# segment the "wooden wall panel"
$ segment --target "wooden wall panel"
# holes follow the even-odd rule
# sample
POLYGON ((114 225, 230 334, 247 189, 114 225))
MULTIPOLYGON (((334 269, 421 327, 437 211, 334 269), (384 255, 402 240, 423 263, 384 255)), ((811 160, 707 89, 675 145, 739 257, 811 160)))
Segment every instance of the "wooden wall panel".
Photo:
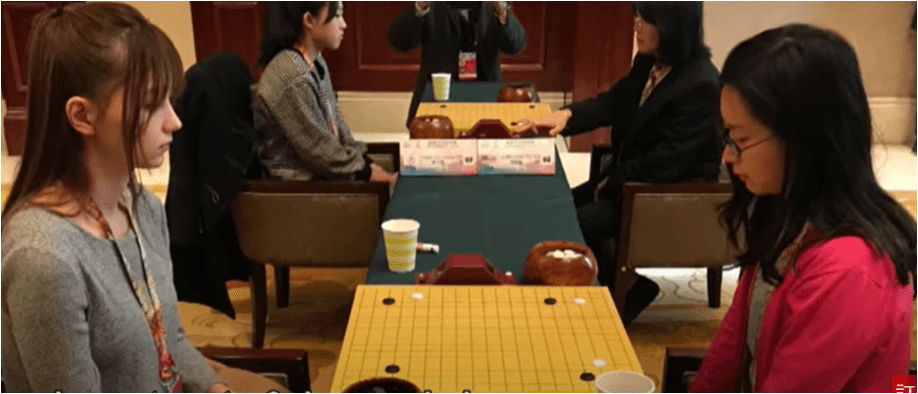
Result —
POLYGON ((44 2, 40 1, 24 2, 7 2, 0 3, 0 17, 2 17, 2 96, 6 102, 7 112, 3 120, 3 127, 4 137, 9 155, 20 155, 24 146, 26 123, 26 97, 28 85, 28 40, 34 18, 41 12, 50 8, 59 7, 70 2, 44 2))
MULTIPOLYGON (((420 49, 416 48, 408 53, 400 53, 388 44, 387 33, 391 22, 401 9, 412 5, 412 2, 346 2, 344 16, 348 26, 341 49, 323 54, 332 69, 333 85, 341 90, 380 91, 409 91, 413 88, 420 62, 420 49)), ((564 71, 572 69, 571 44, 575 33, 569 28, 577 7, 565 2, 519 2, 514 5, 513 11, 527 32, 527 47, 518 55, 504 55, 501 62, 502 78, 506 81, 533 81, 541 91, 570 91, 571 75, 564 71)))
MULTIPOLYGON (((578 2, 576 36, 574 41, 575 61, 573 67, 572 93, 574 102, 591 98, 609 89, 616 82, 627 74, 630 69, 633 47, 633 16, 628 2, 578 2)), ((571 139, 570 150, 577 152, 589 152, 592 146, 597 145, 607 146, 611 144, 607 127, 591 132, 578 135, 571 139)))
POLYGON ((203 60, 217 51, 228 50, 236 53, 249 65, 252 70, 256 71, 255 63, 259 52, 259 41, 261 34, 264 9, 264 2, 221 2, 194 1, 190 2, 196 57, 198 61, 203 60))

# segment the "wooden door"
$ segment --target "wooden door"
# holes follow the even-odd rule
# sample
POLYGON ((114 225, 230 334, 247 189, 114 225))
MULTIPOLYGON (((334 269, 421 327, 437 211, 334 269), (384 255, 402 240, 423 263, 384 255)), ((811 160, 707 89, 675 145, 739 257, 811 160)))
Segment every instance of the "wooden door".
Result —
MULTIPOLYGON (((344 16, 348 26, 342 48, 323 54, 332 70, 333 83, 336 89, 367 91, 409 91, 413 89, 420 61, 420 49, 416 48, 408 53, 400 53, 390 46, 387 40, 387 33, 393 19, 403 8, 412 6, 414 2, 345 2, 344 16)), ((502 79, 509 82, 532 81, 541 91, 570 91, 571 79, 569 72, 573 63, 571 42, 574 38, 574 32, 570 27, 575 16, 576 7, 567 2, 514 2, 513 11, 527 33, 527 46, 519 55, 505 55, 501 57, 502 79)))

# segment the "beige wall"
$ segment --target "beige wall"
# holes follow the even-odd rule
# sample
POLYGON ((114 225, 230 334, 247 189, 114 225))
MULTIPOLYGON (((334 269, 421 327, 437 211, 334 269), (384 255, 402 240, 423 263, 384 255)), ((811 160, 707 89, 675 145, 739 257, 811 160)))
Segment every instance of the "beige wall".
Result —
POLYGON ((857 53, 868 97, 915 97, 916 53, 915 35, 909 28, 915 8, 915 2, 731 2, 705 2, 705 29, 706 41, 711 48, 715 65, 721 66, 730 49, 741 41, 767 29, 789 23, 808 23, 834 30, 846 38, 852 45, 857 53))
POLYGON ((177 48, 183 63, 184 68, 187 69, 196 62, 190 6, 190 2, 182 1, 123 1, 136 8, 154 24, 161 28, 169 37, 177 48))

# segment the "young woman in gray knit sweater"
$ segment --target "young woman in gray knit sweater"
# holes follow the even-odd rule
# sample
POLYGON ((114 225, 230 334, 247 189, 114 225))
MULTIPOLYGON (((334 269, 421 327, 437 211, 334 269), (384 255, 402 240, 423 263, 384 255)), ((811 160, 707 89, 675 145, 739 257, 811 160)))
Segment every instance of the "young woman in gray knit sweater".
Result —
POLYGON ((83 3, 54 8, 37 17, 30 38, 27 135, 21 165, 2 214, 2 376, 7 389, 14 391, 108 392, 225 391, 237 381, 245 391, 267 387, 262 377, 207 361, 186 339, 179 320, 176 295, 173 285, 166 221, 162 204, 134 181, 134 169, 161 166, 174 132, 182 126, 171 105, 183 86, 182 65, 177 51, 165 34, 129 5, 111 3, 83 3))
POLYGON ((343 40, 346 24, 343 18, 343 2, 326 2, 270 2, 266 3, 258 63, 264 70, 253 99, 254 123, 260 137, 259 157, 272 177, 283 179, 326 180, 365 180, 388 183, 394 188, 396 177, 368 159, 366 143, 355 140, 343 118, 336 100, 328 67, 321 55, 324 50, 337 50, 343 40))

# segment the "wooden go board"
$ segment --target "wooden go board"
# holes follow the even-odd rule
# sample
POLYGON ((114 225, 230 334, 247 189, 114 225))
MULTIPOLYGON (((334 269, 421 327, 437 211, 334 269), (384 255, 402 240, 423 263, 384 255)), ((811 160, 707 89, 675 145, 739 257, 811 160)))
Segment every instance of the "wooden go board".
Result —
POLYGON ((513 129, 517 121, 526 118, 546 116, 552 112, 548 104, 532 103, 420 103, 416 116, 431 115, 441 115, 449 117, 457 134, 463 133, 471 129, 480 119, 500 119, 508 129, 513 129))
POLYGON ((918 198, 915 191, 890 191, 890 195, 903 205, 909 213, 911 213, 913 217, 918 217, 918 198))
POLYGON ((610 370, 642 370, 606 287, 486 286, 383 286, 361 285, 357 290, 331 390, 338 393, 357 381, 380 377, 395 377, 411 381, 421 389, 438 392, 596 392, 592 378, 610 370))

